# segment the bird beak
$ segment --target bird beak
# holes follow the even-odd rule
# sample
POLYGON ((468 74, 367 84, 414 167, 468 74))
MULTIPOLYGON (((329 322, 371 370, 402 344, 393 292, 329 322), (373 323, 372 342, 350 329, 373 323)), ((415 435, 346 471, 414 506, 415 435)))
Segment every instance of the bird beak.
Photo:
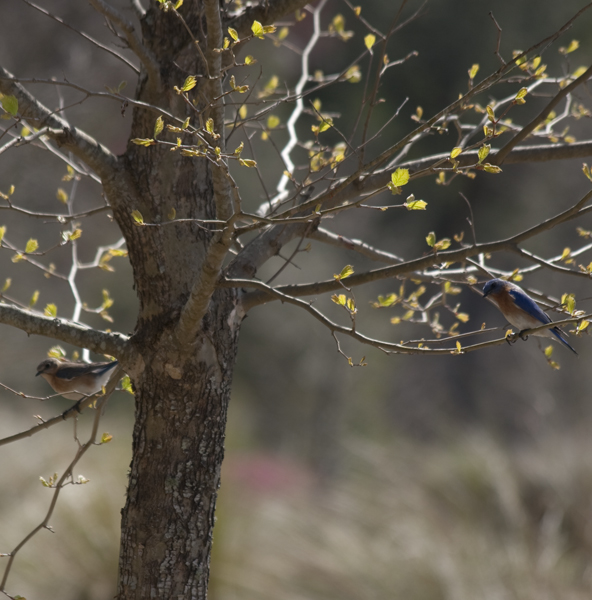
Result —
POLYGON ((36 374, 36 376, 39 376, 41 373, 41 371, 38 371, 36 374))
POLYGON ((489 292, 483 293, 483 296, 481 297, 486 298, 489 294, 491 292, 487 291, 489 292))

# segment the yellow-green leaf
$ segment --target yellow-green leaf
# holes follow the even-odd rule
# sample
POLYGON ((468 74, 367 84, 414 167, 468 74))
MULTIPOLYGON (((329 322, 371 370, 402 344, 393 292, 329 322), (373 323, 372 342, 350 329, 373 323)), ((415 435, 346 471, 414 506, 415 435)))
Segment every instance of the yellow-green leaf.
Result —
POLYGON ((493 108, 489 105, 487 105, 486 110, 488 117, 491 122, 495 122, 495 116, 493 108))
POLYGON ((331 300, 335 303, 342 306, 345 306, 347 302, 347 298, 344 294, 336 295, 338 294, 334 294, 331 296, 331 300))
POLYGON ((214 121, 212 118, 208 118, 206 122, 206 129, 208 133, 213 134, 214 132, 214 121))
POLYGON ((576 305, 575 294, 563 294, 561 300, 561 305, 564 306, 567 311, 571 314, 575 311, 576 305))
POLYGON ((156 138, 163 130, 164 126, 164 122, 162 116, 159 116, 156 120, 154 128, 154 138, 156 138))
POLYGON ((257 165, 256 161, 255 160, 247 159, 239 159, 239 163, 243 166, 250 168, 256 167, 257 165))
POLYGON ((0 226, 0 245, 6 232, 6 226, 2 226, 1 228, 0 226))
POLYGON ((468 72, 469 76, 470 79, 473 80, 479 70, 479 64, 473 64, 471 68, 470 68, 468 72))
POLYGON ((39 247, 38 242, 36 239, 31 238, 28 241, 25 248, 25 253, 30 253, 35 252, 38 248, 39 247))
POLYGON ((143 217, 139 210, 133 210, 131 214, 131 215, 135 222, 139 224, 143 224, 144 222, 143 217))
POLYGON ((7 278, 2 288, 1 293, 3 293, 7 291, 10 288, 11 284, 11 278, 7 278))
POLYGON ((567 48, 563 47, 559 47, 559 52, 563 54, 567 54, 572 52, 578 49, 580 44, 579 45, 579 41, 574 39, 575 40, 572 40, 567 48))
POLYGON ((37 289, 33 294, 29 302, 29 307, 34 307, 37 302, 39 298, 40 293, 37 289))
POLYGON ((58 188, 56 192, 56 197, 61 203, 66 204, 67 204, 68 200, 68 196, 67 192, 63 189, 62 188, 58 188))
POLYGON ((527 88, 524 87, 519 90, 515 97, 515 100, 522 100, 524 99, 528 92, 527 88))
POLYGON ((48 303, 44 310, 44 314, 47 316, 55 318, 57 317, 57 307, 55 304, 51 303, 49 305, 48 303))
POLYGON ((268 119, 267 120, 267 126, 269 129, 273 129, 277 127, 280 123, 280 118, 275 115, 269 115, 268 119))
POLYGON ((482 163, 485 158, 489 155, 491 149, 491 145, 487 144, 483 144, 479 149, 478 152, 478 163, 482 163))
POLYGON ((231 37, 234 41, 238 41, 239 38, 236 30, 230 27, 228 28, 228 32, 231 37))
POLYGON ((184 82, 183 86, 181 87, 181 91, 184 92, 190 91, 192 89, 196 86, 196 77, 194 76, 188 76, 184 82))
POLYGON ((492 173, 496 174, 502 172, 502 169, 498 166, 487 163, 483 165, 483 170, 484 170, 489 173, 492 173))
POLYGON ((354 267, 350 265, 346 265, 342 270, 340 274, 335 274, 333 275, 336 280, 341 280, 346 278, 350 276, 354 273, 354 267))
POLYGON ((128 375, 125 375, 122 380, 121 382, 121 386, 123 390, 131 394, 132 395, 134 395, 133 388, 132 389, 131 381, 128 375))
POLYGON ((47 354, 48 357, 56 358, 59 359, 66 358, 66 352, 61 346, 57 345, 52 347, 51 347, 47 354))
POLYGON ((425 210, 426 207, 428 203, 422 200, 415 199, 414 195, 410 195, 407 199, 404 205, 408 210, 425 210))
POLYGON ((1 104, 5 111, 15 118, 18 112, 18 101, 16 97, 12 95, 5 95, 1 97, 1 104))
POLYGON ((409 180, 409 170, 402 168, 397 168, 396 171, 391 174, 391 182, 394 186, 399 187, 403 186, 407 184, 409 180))
POLYGON ((139 138, 135 138, 131 140, 131 142, 137 145, 144 146, 151 146, 156 144, 156 142, 152 139, 139 138))
POLYGON ((365 45, 369 51, 370 50, 371 50, 376 40, 376 36, 372 34, 369 34, 365 36, 364 41, 365 45))
POLYGON ((458 147, 454 147, 450 154, 450 158, 453 159, 454 159, 462 153, 463 149, 464 148, 458 147))
POLYGON ((113 438, 114 437, 110 434, 106 432, 104 432, 101 437, 100 443, 106 443, 110 442, 113 438))
POLYGON ((264 29, 261 23, 260 22, 255 20, 252 25, 251 28, 253 35, 261 39, 265 38, 264 37, 264 29))
POLYGON ((431 247, 435 247, 434 246, 436 242, 436 236, 434 231, 430 232, 426 238, 426 240, 427 244, 431 247))

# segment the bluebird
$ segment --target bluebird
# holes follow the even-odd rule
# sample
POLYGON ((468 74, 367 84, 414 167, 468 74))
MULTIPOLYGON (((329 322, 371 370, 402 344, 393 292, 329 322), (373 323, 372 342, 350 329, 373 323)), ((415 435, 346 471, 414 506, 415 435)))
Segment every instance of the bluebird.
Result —
MULTIPOLYGON (((511 325, 517 328, 520 332, 537 327, 543 324, 547 324, 552 322, 549 316, 518 286, 510 282, 499 279, 492 279, 486 283, 483 289, 484 297, 490 297, 511 325)), ((556 326, 548 329, 541 330, 533 334, 538 336, 556 338, 569 349, 577 355, 577 353, 564 337, 565 333, 556 326)))
POLYGON ((78 400, 82 397, 96 393, 108 382, 113 368, 117 365, 119 361, 87 363, 74 362, 52 358, 48 358, 38 365, 36 376, 40 375, 47 380, 53 389, 64 397, 70 400, 78 400))

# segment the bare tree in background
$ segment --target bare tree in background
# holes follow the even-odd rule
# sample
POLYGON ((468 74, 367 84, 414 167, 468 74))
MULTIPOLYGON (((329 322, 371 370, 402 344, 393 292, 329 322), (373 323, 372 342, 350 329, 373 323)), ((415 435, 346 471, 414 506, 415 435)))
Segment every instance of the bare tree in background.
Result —
MULTIPOLYGON (((49 253, 32 238, 24 249, 16 246, 3 228, 2 247, 50 277, 62 277, 70 286, 77 306, 72 319, 58 318, 54 303, 46 306, 45 314, 11 296, 5 283, 0 308, 0 322, 118 359, 135 390, 136 416, 127 501, 123 511, 118 598, 206 598, 216 496, 220 481, 227 410, 241 321, 252 308, 271 302, 292 303, 308 313, 335 338, 336 348, 351 365, 364 364, 344 352, 340 342, 347 337, 390 354, 459 354, 506 342, 506 336, 475 342, 468 337, 483 335, 481 329, 459 334, 458 327, 468 319, 455 298, 461 288, 493 276, 520 280, 527 271, 550 269, 589 279, 592 268, 577 257, 592 248, 592 243, 554 257, 533 255, 521 245, 560 224, 590 213, 592 191, 555 216, 505 239, 482 244, 473 236, 438 239, 430 232, 424 254, 405 259, 373 246, 371 239, 349 239, 328 226, 331 216, 347 211, 353 220, 360 211, 420 211, 431 207, 411 193, 413 180, 429 176, 445 186, 457 177, 496 177, 507 163, 533 163, 592 155, 592 140, 576 141, 564 132, 566 122, 590 117, 589 96, 576 94, 592 75, 592 67, 557 75, 548 74, 540 54, 562 36, 590 4, 549 38, 509 58, 496 45, 500 68, 481 79, 477 63, 469 70, 467 93, 432 116, 405 105, 390 107, 387 121, 377 117, 383 76, 414 56, 390 57, 389 41, 422 11, 403 3, 391 13, 386 29, 366 21, 363 8, 350 6, 348 18, 365 29, 358 59, 338 73, 321 74, 309 60, 312 50, 324 37, 350 38, 344 18, 328 10, 327 1, 277 0, 222 5, 218 0, 153 1, 146 10, 139 0, 131 1, 139 27, 105 0, 90 0, 91 6, 136 56, 130 63, 115 47, 106 50, 139 72, 136 93, 130 98, 121 89, 89 90, 70 81, 26 80, 0 67, 0 89, 4 118, 0 154, 29 143, 65 160, 70 181, 93 178, 101 187, 106 203, 82 214, 73 211, 73 194, 63 193, 68 210, 61 214, 31 212, 8 184, 1 190, 4 209, 63 223, 62 244, 72 247, 72 270, 61 274, 45 261, 49 253), (128 251, 140 308, 132 335, 87 328, 75 276, 81 268, 108 268, 109 260, 128 251), (32 83, 78 90, 83 100, 96 96, 121 103, 121 109, 134 111, 130 142, 124 154, 118 156, 65 118, 65 107, 46 107, 29 90, 32 83), (404 309, 391 320, 417 322, 418 339, 397 343, 368 336, 358 328, 355 288, 364 284, 397 277, 396 292, 376 299, 376 308, 404 309), (324 244, 356 252, 385 266, 357 273, 348 265, 327 280, 301 284, 280 283, 298 252, 307 249, 308 240, 315 240, 320 257, 324 244), (287 32, 305 18, 308 41, 298 52, 301 68, 296 84, 258 70, 258 38, 270 44, 292 44, 287 32), (95 263, 79 263, 75 250, 86 239, 78 225, 87 215, 110 209, 123 237, 119 243, 99 248, 95 263), (357 119, 344 125, 315 99, 330 87, 355 83, 363 88, 357 119), (263 184, 270 174, 257 160, 261 145, 272 142, 276 131, 287 132, 287 143, 277 150, 284 168, 276 174, 277 188, 272 192, 263 184), (529 268, 506 272, 493 266, 491 257, 504 251, 531 261, 529 268), (544 108, 529 120, 520 112, 535 91, 546 93, 544 108), (330 294, 343 319, 331 317, 309 299, 330 294), (435 133, 448 133, 453 142, 443 155, 430 152, 430 141, 435 133), (280 254, 286 264, 264 282, 256 275, 270 259, 280 254), (405 134, 391 144, 392 135, 381 135, 406 112, 405 134), (512 93, 492 101, 500 82, 512 93), (289 105, 289 117, 285 123, 274 112, 289 105)), ((589 323, 568 294, 560 300, 538 293, 537 298, 581 332, 589 323)), ((48 517, 33 533, 46 526, 62 486, 72 481, 72 466, 97 438, 100 409, 90 438, 61 477, 46 483, 56 489, 48 517)), ((28 436, 76 414, 71 410, 29 431, 6 438, 2 443, 28 436)), ((0 589, 7 595, 9 570, 29 535, 10 554, 0 589)), ((109 295, 95 311, 108 317, 109 295)), ((575 49, 574 44, 563 47, 565 57, 575 49)), ((76 408, 91 405, 93 398, 86 398, 76 408)), ((110 394, 121 371, 105 391, 110 394)))

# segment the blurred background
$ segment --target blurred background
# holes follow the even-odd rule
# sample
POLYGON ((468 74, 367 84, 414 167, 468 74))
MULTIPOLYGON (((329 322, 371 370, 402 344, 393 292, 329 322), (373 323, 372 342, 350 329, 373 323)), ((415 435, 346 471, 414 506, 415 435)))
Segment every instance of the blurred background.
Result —
MULTIPOLYGON (((557 345, 552 356, 561 369, 550 368, 535 339, 456 357, 390 356, 343 340, 343 350, 357 362, 365 355, 366 367, 350 368, 329 333, 297 307, 271 304, 252 310, 243 324, 234 382, 212 560, 210 597, 214 600, 403 598, 417 600, 589 598, 592 591, 592 412, 589 398, 591 345, 588 336, 570 338, 579 358, 557 345)), ((419 53, 385 75, 371 129, 375 133, 408 96, 409 100, 399 116, 367 150, 370 157, 412 130, 417 105, 429 117, 466 91, 470 66, 480 64, 477 81, 497 68, 497 30, 487 13, 492 10, 502 30, 501 53, 507 59, 556 31, 586 3, 525 0, 519 3, 447 2, 428 2, 419 16, 394 36, 387 51, 391 60, 419 53)), ((63 489, 51 523, 54 533, 41 531, 18 555, 7 589, 28 598, 103 599, 115 594, 119 537, 119 512, 124 503, 134 409, 132 396, 122 392, 111 400, 101 425, 114 439, 88 452, 76 469, 91 482, 63 489)), ((503 167, 503 174, 458 179, 444 187, 428 177, 408 185, 409 192, 429 203, 427 212, 346 212, 325 225, 336 233, 357 238, 407 259, 424 254, 426 234, 471 236, 462 191, 471 202, 478 242, 506 238, 570 207, 590 189, 580 160, 503 167)), ((123 92, 132 96, 137 81, 131 69, 20 0, 6 0, 0 25, 0 54, 4 66, 19 77, 66 80, 96 91, 128 82, 123 92)), ((70 422, 0 449, 0 553, 8 552, 45 516, 52 494, 39 481, 65 469, 77 449, 70 422)), ((23 146, 0 155, 0 192, 15 186, 12 202, 29 210, 55 214, 67 209, 56 196, 62 188, 76 213, 104 204, 99 186, 90 180, 65 181, 66 164, 37 147, 23 146)), ((106 268, 82 269, 75 278, 83 301, 92 310, 104 306, 104 289, 115 302, 105 310, 113 321, 83 310, 83 322, 128 333, 134 329, 137 306, 128 259, 113 255, 106 268)), ((29 89, 51 108, 66 107, 65 118, 94 135, 116 154, 125 151, 132 112, 115 101, 84 97, 66 88, 31 83, 29 89)), ((71 318, 76 307, 69 283, 24 261, 14 262, 15 249, 1 248, 0 283, 12 279, 5 296, 28 306, 36 290, 38 310, 53 302, 60 316, 71 318)), ((33 374, 53 342, 2 325, 0 382, 27 395, 44 396, 51 390, 33 374)), ((71 245, 51 249, 70 226, 0 210, 6 243, 21 251, 32 237, 44 254, 34 259, 46 268, 68 276, 72 261, 71 245)), ((264 85, 274 76, 293 87, 300 76, 300 56, 289 47, 304 48, 312 32, 309 13, 290 30, 284 47, 256 39, 245 51, 259 60, 248 76, 264 85)), ((328 0, 321 17, 325 27, 341 14, 351 39, 322 38, 311 56, 310 72, 341 73, 363 50, 366 31, 346 3, 328 0)), ((244 168, 235 173, 247 208, 253 210, 273 194, 283 168, 275 150, 288 140, 283 126, 292 107, 277 106, 280 124, 265 141, 256 130, 251 140, 265 188, 244 168)), ((377 296, 399 291, 400 281, 385 281, 355 291, 361 331, 392 341, 433 336, 427 328, 409 323, 390 324, 402 309, 375 310, 369 305, 377 296)), ((358 273, 376 266, 358 255, 315 243, 278 277, 277 283, 327 279, 350 263, 358 273)), ((592 60, 592 9, 542 55, 550 75, 571 72, 592 60), (576 38, 581 48, 565 57, 557 50, 576 38)), ((14 434, 67 408, 67 400, 37 401, 0 390, 0 438, 14 434)), ((319 93, 323 112, 333 113, 336 126, 347 135, 356 119, 368 66, 368 56, 358 63, 363 79, 358 83, 342 82, 319 93)), ((39 0, 44 8, 107 45, 114 41, 109 29, 86 3, 39 0)), ((554 297, 573 292, 581 309, 591 312, 592 287, 586 280, 540 270, 521 283, 554 297)), ((79 260, 88 264, 97 258, 97 246, 117 245, 121 235, 105 211, 80 221, 79 260)), ((592 229, 592 219, 560 226, 524 246, 548 258, 585 245, 575 226, 592 229)), ((506 325, 498 311, 467 288, 456 298, 471 318, 459 331, 506 325)), ((385 32, 399 4, 368 0, 362 4, 362 17, 385 32)), ((409 158, 450 150, 457 143, 454 131, 422 141, 409 158)), ((524 124, 546 104, 550 87, 508 116, 524 124)), ((590 118, 569 121, 569 134, 580 140, 592 138, 590 118)), ((491 265, 509 270, 528 265, 509 255, 492 257, 491 265)), ((345 324, 348 317, 325 297, 314 304, 345 324)), ((278 256, 258 274, 266 280, 284 263, 278 256)), ((310 139, 311 114, 299 123, 302 142, 310 139)), ((83 440, 93 414, 81 416, 77 431, 83 440)), ((582 86, 576 97, 591 108, 590 90, 582 86)), ((509 83, 496 91, 498 99, 518 91, 509 83)), ((402 13, 409 18, 422 4, 410 0, 402 13)), ((334 145, 340 139, 330 130, 323 139, 334 145)), ((115 3, 133 20, 126 1, 115 3)), ((293 157, 301 161, 308 153, 300 148, 293 157)), ((478 98, 483 107, 493 96, 478 98)))

